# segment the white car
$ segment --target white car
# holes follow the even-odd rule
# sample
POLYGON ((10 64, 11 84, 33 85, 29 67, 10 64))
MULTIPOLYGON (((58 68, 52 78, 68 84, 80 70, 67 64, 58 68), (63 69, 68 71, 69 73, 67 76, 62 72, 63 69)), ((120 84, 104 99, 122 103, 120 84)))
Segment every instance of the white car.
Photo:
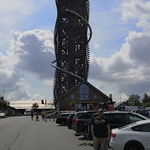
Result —
POLYGON ((6 117, 6 114, 4 113, 0 113, 0 117, 6 117))
POLYGON ((145 110, 150 110, 150 107, 146 107, 148 108, 145 108, 145 110))
POLYGON ((117 150, 150 150, 150 119, 146 120, 144 120, 133 123, 119 128, 113 129, 112 130, 110 143, 109 144, 112 149, 117 150))

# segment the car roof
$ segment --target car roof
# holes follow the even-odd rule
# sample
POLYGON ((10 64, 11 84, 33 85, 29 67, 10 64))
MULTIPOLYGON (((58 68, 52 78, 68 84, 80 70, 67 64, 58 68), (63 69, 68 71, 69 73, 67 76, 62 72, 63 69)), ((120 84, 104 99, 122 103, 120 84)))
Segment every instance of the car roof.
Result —
MULTIPOLYGON (((124 111, 118 111, 114 110, 116 111, 104 111, 104 115, 107 114, 118 114, 116 113, 121 114, 132 114, 146 119, 150 119, 140 114, 132 112, 124 111)), ((94 114, 92 115, 94 116, 98 114, 96 113, 94 114)))
MULTIPOLYGON (((132 127, 145 124, 150 123, 150 119, 146 119, 148 120, 143 120, 139 121, 129 124, 126 125, 118 128, 119 130, 123 130, 127 128, 132 128, 132 127)), ((112 129, 112 131, 116 130, 117 128, 116 129, 112 129)))
POLYGON ((148 108, 145 108, 145 110, 150 110, 150 107, 146 107, 148 108))
MULTIPOLYGON (((113 113, 112 114, 114 113, 125 114, 138 114, 138 113, 131 112, 127 111, 119 111, 115 110, 113 111, 104 111, 104 115, 105 114, 113 113)), ((139 115, 140 115, 141 114, 139 114, 139 115)))
POLYGON ((99 111, 97 110, 91 110, 87 111, 78 111, 74 113, 86 113, 91 112, 95 112, 95 113, 99 111))
POLYGON ((145 120, 138 121, 135 123, 139 125, 142 124, 150 123, 150 119, 145 120))
POLYGON ((75 115, 75 113, 71 113, 70 115, 69 113, 69 117, 73 115, 75 115))
POLYGON ((61 113, 58 115, 69 115, 71 113, 61 113))

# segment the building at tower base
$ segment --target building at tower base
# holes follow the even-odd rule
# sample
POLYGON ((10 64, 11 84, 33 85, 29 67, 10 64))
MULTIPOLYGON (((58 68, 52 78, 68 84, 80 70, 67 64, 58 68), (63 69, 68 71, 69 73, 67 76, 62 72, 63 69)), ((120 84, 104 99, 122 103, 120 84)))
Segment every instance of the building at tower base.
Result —
POLYGON ((112 102, 112 98, 111 96, 109 97, 95 87, 91 84, 88 82, 84 82, 84 81, 80 83, 73 87, 67 92, 61 95, 60 99, 62 100, 57 103, 57 108, 62 111, 65 110, 72 110, 76 111, 87 110, 93 110, 101 108, 104 109, 108 110, 112 110, 114 109, 113 104, 114 106, 114 102, 112 102))

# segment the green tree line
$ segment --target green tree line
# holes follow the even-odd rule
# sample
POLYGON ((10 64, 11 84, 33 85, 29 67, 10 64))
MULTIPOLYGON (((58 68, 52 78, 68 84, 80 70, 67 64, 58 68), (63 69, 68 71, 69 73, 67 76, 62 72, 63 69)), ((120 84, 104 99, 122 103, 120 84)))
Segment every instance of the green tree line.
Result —
POLYGON ((9 105, 10 104, 6 101, 5 101, 3 97, 0 97, 0 110, 2 111, 7 109, 9 105))
POLYGON ((129 98, 126 102, 126 105, 131 106, 139 106, 143 108, 150 107, 150 94, 149 96, 146 92, 141 100, 140 97, 140 96, 134 94, 130 95, 129 94, 129 98))

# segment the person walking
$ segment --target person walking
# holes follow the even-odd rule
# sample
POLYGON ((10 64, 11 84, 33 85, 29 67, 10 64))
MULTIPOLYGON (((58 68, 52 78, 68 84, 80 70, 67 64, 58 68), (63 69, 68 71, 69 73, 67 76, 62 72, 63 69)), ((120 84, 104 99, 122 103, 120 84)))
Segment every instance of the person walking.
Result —
POLYGON ((40 113, 36 112, 36 117, 35 121, 39 121, 39 114, 40 113))
POLYGON ((107 118, 105 116, 104 118, 103 111, 104 110, 100 109, 98 111, 98 117, 97 117, 92 120, 91 129, 93 140, 93 146, 94 150, 98 150, 100 144, 100 146, 101 150, 108 150, 108 143, 110 140, 110 134, 111 134, 109 122, 107 118))
POLYGON ((33 122, 34 113, 35 112, 31 111, 31 119, 33 122))
POLYGON ((44 117, 44 121, 47 122, 47 112, 45 111, 44 117))
POLYGON ((43 122, 44 121, 45 111, 42 111, 41 115, 42 117, 43 122))

